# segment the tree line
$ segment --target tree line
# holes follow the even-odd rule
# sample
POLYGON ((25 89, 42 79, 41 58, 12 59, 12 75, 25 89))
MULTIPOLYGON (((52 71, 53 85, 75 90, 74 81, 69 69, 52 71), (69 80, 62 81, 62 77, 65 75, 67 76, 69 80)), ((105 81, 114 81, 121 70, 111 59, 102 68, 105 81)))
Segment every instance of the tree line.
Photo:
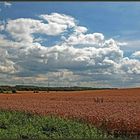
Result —
POLYGON ((98 90, 109 89, 113 89, 111 88, 100 88, 86 87, 75 87, 77 86, 73 87, 45 87, 37 86, 23 85, 16 85, 14 86, 0 86, 0 91, 1 93, 7 91, 12 91, 12 93, 16 93, 16 91, 75 91, 90 90, 98 90))

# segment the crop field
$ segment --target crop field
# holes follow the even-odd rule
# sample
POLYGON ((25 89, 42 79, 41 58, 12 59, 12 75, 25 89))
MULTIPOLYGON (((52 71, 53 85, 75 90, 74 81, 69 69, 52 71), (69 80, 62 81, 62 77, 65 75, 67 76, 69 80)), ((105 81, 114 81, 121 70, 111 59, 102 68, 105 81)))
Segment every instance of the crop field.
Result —
POLYGON ((40 91, 39 93, 33 93, 33 91, 18 91, 14 94, 0 94, 0 109, 7 110, 14 110, 29 112, 34 114, 38 114, 44 116, 50 115, 54 115, 79 121, 88 123, 93 125, 105 132, 116 137, 121 135, 122 136, 128 136, 139 137, 140 133, 140 91, 139 87, 134 89, 124 89, 104 90, 82 91, 72 91, 62 92, 64 91, 58 92, 52 91, 48 93, 44 91, 40 91))

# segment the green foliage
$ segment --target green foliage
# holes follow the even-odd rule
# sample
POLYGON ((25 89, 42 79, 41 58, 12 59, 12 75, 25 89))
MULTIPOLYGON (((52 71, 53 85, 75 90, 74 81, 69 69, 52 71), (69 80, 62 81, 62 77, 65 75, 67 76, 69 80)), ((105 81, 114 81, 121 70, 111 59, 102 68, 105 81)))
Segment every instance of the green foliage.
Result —
POLYGON ((16 93, 16 89, 12 89, 12 93, 16 93))
POLYGON ((0 93, 3 93, 3 91, 4 90, 0 89, 0 93))
POLYGON ((100 131, 93 127, 89 125, 82 123, 70 120, 60 118, 60 117, 49 116, 45 117, 34 115, 27 113, 12 111, 0 111, 0 138, 3 139, 7 138, 14 139, 38 139, 55 139, 62 138, 60 139, 72 138, 81 139, 90 138, 94 139, 105 138, 105 137, 100 131))

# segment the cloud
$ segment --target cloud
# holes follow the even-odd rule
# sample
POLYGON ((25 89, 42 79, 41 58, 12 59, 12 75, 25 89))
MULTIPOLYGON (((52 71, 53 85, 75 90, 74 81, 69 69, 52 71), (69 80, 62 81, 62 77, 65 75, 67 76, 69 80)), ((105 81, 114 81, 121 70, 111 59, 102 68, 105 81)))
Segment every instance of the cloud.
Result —
POLYGON ((140 61, 133 59, 125 58, 124 57, 121 65, 121 69, 123 70, 123 72, 130 74, 140 74, 140 61))
POLYGON ((133 52, 131 51, 138 51, 140 47, 140 40, 138 39, 128 39, 130 40, 127 39, 124 41, 128 43, 125 45, 121 45, 121 47, 125 52, 125 50, 133 52))
POLYGON ((127 46, 129 44, 125 42, 117 42, 117 45, 120 46, 127 46))
POLYGON ((42 15, 40 15, 40 19, 41 18, 47 21, 49 25, 50 24, 54 23, 60 25, 65 25, 69 27, 70 28, 74 27, 76 23, 74 22, 76 22, 74 18, 70 16, 68 16, 64 14, 53 13, 49 15, 48 14, 42 15))
POLYGON ((7 7, 11 7, 13 5, 9 2, 4 2, 4 6, 7 7))
POLYGON ((1 25, 0 23, 0 31, 3 31, 4 29, 4 25, 1 25))
POLYGON ((29 42, 33 42, 34 36, 32 35, 36 33, 40 34, 44 34, 48 35, 53 36, 59 35, 67 30, 67 29, 72 27, 75 26, 74 19, 71 17, 64 15, 53 13, 55 14, 47 15, 41 15, 40 17, 49 22, 47 24, 45 21, 32 19, 28 18, 21 18, 13 20, 9 20, 6 27, 6 31, 10 33, 8 34, 11 34, 12 38, 16 40, 14 41, 22 41, 29 42))
POLYGON ((9 55, 7 51, 1 48, 0 49, 0 57, 1 55, 0 63, 0 72, 3 73, 9 73, 10 74, 16 72, 16 69, 14 67, 14 63, 10 60, 8 59, 9 55))
POLYGON ((133 53, 132 56, 133 58, 140 59, 140 51, 137 51, 133 53))
POLYGON ((74 30, 76 34, 86 33, 88 29, 86 27, 82 26, 76 26, 74 30))
POLYGON ((19 83, 21 79, 22 83, 33 83, 37 84, 39 82, 42 84, 47 82, 49 80, 55 85, 60 82, 63 84, 69 85, 71 83, 79 85, 84 85, 81 83, 91 84, 115 86, 121 86, 122 78, 124 78, 127 86, 127 82, 130 87, 130 82, 133 81, 137 86, 139 81, 138 78, 140 74, 140 70, 139 51, 132 54, 132 58, 124 57, 124 52, 121 48, 128 43, 117 41, 111 38, 107 40, 102 33, 87 33, 88 29, 86 27, 79 25, 77 21, 73 17, 63 14, 53 13, 51 14, 40 15, 39 19, 27 18, 21 18, 9 20, 5 23, 0 23, 0 30, 6 32, 6 34, 0 34, 0 51, 1 57, 0 64, 0 71, 1 73, 9 75, 11 80, 9 82, 13 81, 19 83), (45 37, 46 37, 45 41, 48 41, 48 36, 54 37, 60 36, 60 41, 51 46, 48 46, 43 43, 45 37), (37 39, 35 35, 39 36, 37 39))
MULTIPOLYGON (((76 34, 75 33, 71 35, 66 41, 68 44, 73 45, 81 45, 79 44, 84 45, 96 45, 94 46, 98 45, 96 46, 101 46, 103 42, 104 38, 103 34, 99 33, 87 34, 80 33, 82 34, 76 34)), ((76 33, 78 32, 79 33, 79 30, 74 30, 77 31, 76 33)))

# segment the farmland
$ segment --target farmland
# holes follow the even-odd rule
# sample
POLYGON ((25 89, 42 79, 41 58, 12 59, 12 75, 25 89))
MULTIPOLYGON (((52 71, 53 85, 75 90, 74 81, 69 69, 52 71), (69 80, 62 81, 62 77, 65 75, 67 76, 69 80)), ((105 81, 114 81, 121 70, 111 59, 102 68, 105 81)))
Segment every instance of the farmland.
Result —
POLYGON ((63 118, 69 118, 67 119, 77 120, 81 122, 85 122, 93 125, 100 129, 106 133, 115 135, 115 137, 120 136, 129 136, 138 137, 140 134, 140 88, 135 88, 133 89, 123 89, 101 90, 76 91, 52 91, 48 93, 45 91, 41 91, 38 93, 33 93, 33 91, 18 91, 14 94, 0 94, 0 109, 7 110, 14 110, 28 112, 44 116, 50 115, 59 116, 63 118))

